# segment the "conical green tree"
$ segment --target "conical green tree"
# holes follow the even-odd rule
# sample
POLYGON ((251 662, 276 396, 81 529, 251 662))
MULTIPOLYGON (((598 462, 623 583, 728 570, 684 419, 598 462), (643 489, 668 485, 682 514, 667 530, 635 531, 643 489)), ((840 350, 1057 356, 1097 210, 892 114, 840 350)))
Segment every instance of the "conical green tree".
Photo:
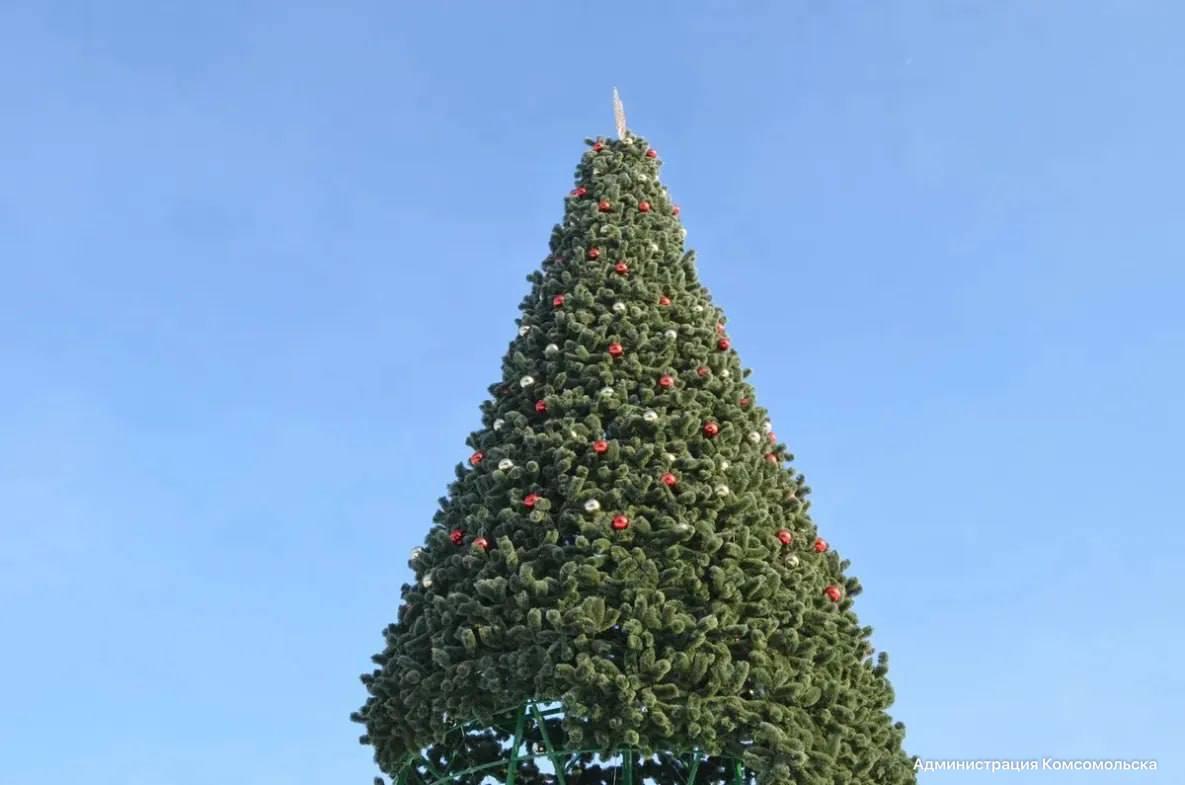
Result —
POLYGON ((724 317, 698 278, 676 207, 658 178, 660 159, 642 138, 627 134, 620 140, 590 140, 541 268, 530 276, 519 323, 477 430, 422 547, 412 553, 416 583, 404 586, 399 618, 385 630, 386 646, 363 681, 371 695, 354 719, 364 724, 381 769, 400 780, 601 783, 626 755, 652 782, 746 778, 763 783, 897 785, 915 780, 912 760, 901 751, 904 728, 885 713, 893 700, 884 653, 876 656, 851 604, 860 587, 811 521, 803 477, 793 471, 724 328, 724 317), (615 756, 616 764, 595 765, 592 750, 615 756), (559 752, 584 749, 569 768, 559 752))

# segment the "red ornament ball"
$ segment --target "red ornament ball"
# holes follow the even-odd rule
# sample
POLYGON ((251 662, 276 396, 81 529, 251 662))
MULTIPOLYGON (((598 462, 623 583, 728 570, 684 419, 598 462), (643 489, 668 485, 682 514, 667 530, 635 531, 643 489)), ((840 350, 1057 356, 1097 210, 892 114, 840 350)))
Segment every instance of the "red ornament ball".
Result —
POLYGON ((608 352, 612 357, 617 358, 622 356, 624 352, 624 349, 622 345, 618 343, 611 343, 608 348, 608 352))
POLYGON ((743 397, 738 400, 739 405, 743 408, 748 408, 751 402, 748 397, 743 397))
POLYGON ((613 517, 611 525, 616 530, 623 530, 629 527, 630 521, 627 516, 619 514, 613 517))
POLYGON ((697 368, 697 374, 702 378, 707 378, 711 372, 709 368, 705 366, 700 366, 702 367, 697 368))
POLYGON ((674 216, 678 216, 680 214, 681 210, 679 206, 675 204, 672 208, 672 212, 674 216))
POLYGON ((642 201, 638 204, 638 208, 640 212, 647 213, 651 211, 651 204, 647 201, 642 201))
POLYGON ((489 550, 489 543, 487 539, 479 536, 473 540, 473 545, 483 550, 489 550))
POLYGON ((717 343, 717 348, 721 351, 726 351, 731 348, 731 344, 728 338, 721 338, 717 343))
POLYGON ((819 553, 823 553, 827 551, 829 547, 827 542, 822 538, 816 538, 816 539, 813 545, 815 552, 819 553))
POLYGON ((552 302, 554 308, 560 308, 564 306, 566 299, 565 294, 558 294, 553 297, 552 302))
POLYGON ((665 374, 658 379, 659 386, 665 389, 668 389, 674 386, 675 381, 673 377, 669 375, 665 374))
POLYGON ((771 444, 776 444, 777 440, 776 433, 771 431, 768 435, 769 440, 771 444))
POLYGON ((541 399, 536 402, 534 408, 537 413, 545 413, 548 409, 546 401, 541 399))
POLYGON ((780 529, 777 533, 778 540, 784 545, 790 545, 793 541, 793 535, 788 529, 780 529))
POLYGON ((664 485, 671 487, 675 486, 678 481, 677 476, 670 472, 668 472, 663 474, 660 478, 664 485))
POLYGON ((611 209, 611 203, 607 200, 601 200, 598 204, 598 211, 603 212, 609 212, 611 209))
POLYGON ((627 275, 629 271, 629 267, 627 263, 623 261, 620 261, 615 264, 614 269, 615 272, 620 275, 627 275))
POLYGON ((587 189, 583 186, 578 186, 571 191, 571 195, 579 198, 587 194, 587 189))
POLYGON ((703 432, 707 437, 712 438, 718 435, 720 429, 717 423, 713 422, 707 422, 703 427, 703 432))
POLYGON ((645 153, 646 157, 652 159, 657 158, 658 154, 655 149, 651 148, 645 153))
POLYGON ((834 585, 830 585, 823 591, 827 598, 833 602, 839 602, 842 597, 842 592, 840 588, 834 585))
POLYGON ((600 250, 595 247, 592 248, 588 249, 587 254, 588 258, 594 260, 600 257, 600 250))
POLYGON ((596 440, 593 444, 593 449, 595 453, 600 454, 604 454, 608 450, 609 446, 608 442, 604 440, 596 440))
POLYGON ((451 531, 449 536, 451 541, 454 545, 459 545, 463 543, 464 534, 462 530, 456 529, 451 531))
POLYGON ((604 145, 598 140, 592 147, 593 152, 599 152, 604 149, 604 145))
POLYGON ((483 461, 485 456, 483 452, 479 450, 475 452, 470 456, 469 461, 472 466, 477 466, 483 461))
POLYGON ((541 497, 534 493, 528 493, 523 499, 523 505, 528 509, 533 509, 541 497))
POLYGON ((770 452, 765 454, 765 460, 771 464, 775 464, 779 463, 779 458, 774 452, 770 452))
POLYGON ((662 295, 659 299, 659 306, 668 306, 671 304, 671 300, 667 295, 662 295))

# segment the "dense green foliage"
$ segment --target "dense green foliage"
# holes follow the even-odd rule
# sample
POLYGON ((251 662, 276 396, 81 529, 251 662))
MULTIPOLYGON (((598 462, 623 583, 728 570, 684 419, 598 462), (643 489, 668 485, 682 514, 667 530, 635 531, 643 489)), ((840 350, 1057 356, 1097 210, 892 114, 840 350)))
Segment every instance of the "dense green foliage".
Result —
POLYGON ((838 555, 817 538, 802 477, 787 467, 792 457, 776 438, 725 332, 723 316, 699 281, 675 207, 658 178, 659 161, 642 138, 590 142, 542 268, 532 274, 517 333, 482 412, 483 426, 468 438, 474 454, 460 467, 423 546, 411 559, 417 582, 404 587, 399 619, 385 630, 386 647, 363 680, 371 696, 354 719, 364 723, 382 769, 394 775, 409 754, 441 741, 458 720, 484 720, 530 699, 561 701, 565 744, 603 749, 700 750, 741 760, 760 782, 894 784, 914 781, 912 762, 901 750, 904 729, 885 713, 893 698, 883 653, 877 657, 850 606, 860 587, 838 555))

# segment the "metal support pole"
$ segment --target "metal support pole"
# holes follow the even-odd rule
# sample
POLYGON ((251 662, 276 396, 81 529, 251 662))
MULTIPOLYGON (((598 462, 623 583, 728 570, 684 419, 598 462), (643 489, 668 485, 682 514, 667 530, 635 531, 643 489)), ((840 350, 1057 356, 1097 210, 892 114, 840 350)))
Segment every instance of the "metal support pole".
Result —
POLYGON ((517 765, 520 748, 522 744, 522 738, 526 713, 526 704, 520 708, 517 715, 513 743, 510 751, 510 755, 506 780, 506 785, 514 785, 517 773, 517 765))

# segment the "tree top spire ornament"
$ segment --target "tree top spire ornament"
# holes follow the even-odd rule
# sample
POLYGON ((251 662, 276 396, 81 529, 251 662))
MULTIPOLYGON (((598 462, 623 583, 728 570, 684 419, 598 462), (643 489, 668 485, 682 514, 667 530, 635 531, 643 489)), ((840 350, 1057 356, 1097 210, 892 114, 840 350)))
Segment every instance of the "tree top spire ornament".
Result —
POLYGON ((613 105, 615 122, 618 138, 624 140, 628 132, 627 129, 626 118, 623 104, 616 86, 613 89, 613 105))

